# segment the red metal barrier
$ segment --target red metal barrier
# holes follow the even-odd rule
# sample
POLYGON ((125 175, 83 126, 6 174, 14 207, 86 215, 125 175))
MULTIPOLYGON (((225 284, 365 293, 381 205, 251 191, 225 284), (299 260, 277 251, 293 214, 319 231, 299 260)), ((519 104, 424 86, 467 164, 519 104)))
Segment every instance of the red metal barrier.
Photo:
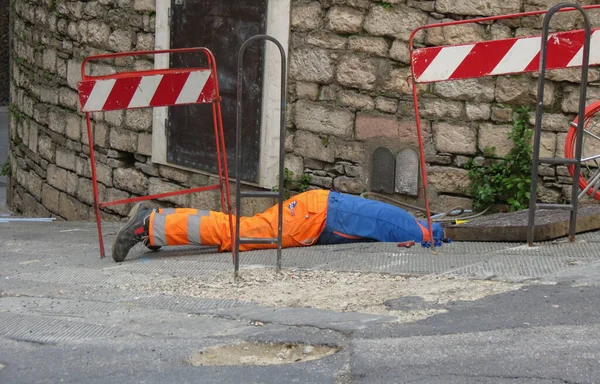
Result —
MULTIPOLYGON (((419 111, 417 84, 489 76, 537 71, 539 67, 541 44, 541 36, 536 36, 487 41, 469 44, 429 47, 414 49, 414 35, 423 30, 462 24, 484 22, 546 14, 547 10, 527 12, 463 20, 426 25, 416 28, 410 35, 409 42, 413 99, 419 146, 422 184, 430 238, 433 238, 432 224, 427 193, 427 180, 425 155, 419 111)), ((583 30, 553 33, 549 36, 548 53, 548 69, 576 67, 582 65, 583 30)), ((590 56, 590 64, 600 64, 600 30, 594 30, 591 41, 591 48, 595 55, 590 56)), ((582 9, 599 9, 600 5, 583 6, 582 9)), ((558 12, 574 11, 576 8, 564 8, 558 12)))
POLYGON ((82 64, 82 80, 78 86, 81 111, 86 113, 95 210, 98 232, 101 258, 105 256, 100 215, 100 209, 104 207, 178 195, 215 190, 219 190, 220 194, 222 210, 229 213, 230 227, 233 228, 231 210, 229 179, 218 82, 215 58, 211 51, 206 48, 192 48, 128 52, 92 56, 85 59, 82 64), (126 199, 102 202, 99 201, 93 133, 90 116, 91 112, 191 104, 211 102, 216 143, 216 151, 219 182, 218 184, 126 199), (143 56, 147 55, 191 53, 192 52, 203 52, 207 59, 207 68, 181 68, 123 72, 102 76, 90 76, 85 73, 87 62, 94 60, 112 59, 129 56, 143 56))

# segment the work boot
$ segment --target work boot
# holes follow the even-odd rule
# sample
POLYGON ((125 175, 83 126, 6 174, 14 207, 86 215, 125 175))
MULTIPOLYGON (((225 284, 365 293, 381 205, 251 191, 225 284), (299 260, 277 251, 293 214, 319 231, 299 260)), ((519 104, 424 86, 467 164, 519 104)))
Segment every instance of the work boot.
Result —
POLYGON ((129 220, 121 230, 117 234, 113 243, 112 252, 113 259, 117 262, 122 262, 126 257, 131 248, 136 244, 148 238, 148 232, 149 220, 152 209, 142 203, 137 203, 132 209, 129 214, 129 220))

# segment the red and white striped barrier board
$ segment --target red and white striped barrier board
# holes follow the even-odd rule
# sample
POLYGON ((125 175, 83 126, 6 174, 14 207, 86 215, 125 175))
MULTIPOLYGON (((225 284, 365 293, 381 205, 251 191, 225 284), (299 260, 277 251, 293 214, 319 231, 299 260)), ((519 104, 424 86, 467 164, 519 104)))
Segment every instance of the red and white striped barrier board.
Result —
MULTIPOLYGON (((413 51, 412 62, 416 82, 422 83, 497 75, 538 71, 541 46, 541 35, 532 37, 514 38, 459 45, 422 48, 413 51)), ((584 30, 554 33, 549 36, 547 55, 547 69, 554 69, 582 66, 584 35, 584 30)), ((592 31, 590 46, 590 65, 600 64, 600 28, 592 31)))
POLYGON ((143 75, 139 73, 125 73, 113 75, 109 78, 100 78, 82 81, 78 84, 81 112, 88 112, 165 106, 213 102, 216 96, 215 87, 215 81, 212 70, 205 68, 200 69, 174 70, 166 70, 161 73, 154 72, 150 75, 143 75))

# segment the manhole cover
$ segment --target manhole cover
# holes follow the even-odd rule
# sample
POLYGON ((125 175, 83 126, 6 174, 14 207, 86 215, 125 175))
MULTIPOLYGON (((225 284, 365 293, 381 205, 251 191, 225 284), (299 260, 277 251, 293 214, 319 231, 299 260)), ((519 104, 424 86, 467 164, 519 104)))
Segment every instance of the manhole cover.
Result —
POLYGON ((324 346, 320 345, 316 346, 303 344, 283 343, 243 343, 241 344, 211 347, 194 354, 188 360, 191 365, 196 366, 223 365, 267 365, 288 364, 319 359, 336 353, 340 347, 324 346))

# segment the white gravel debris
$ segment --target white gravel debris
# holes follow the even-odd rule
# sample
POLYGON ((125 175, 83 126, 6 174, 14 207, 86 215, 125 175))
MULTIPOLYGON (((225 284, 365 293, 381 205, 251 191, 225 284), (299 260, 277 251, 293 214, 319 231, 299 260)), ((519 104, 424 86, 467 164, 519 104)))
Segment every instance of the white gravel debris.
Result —
POLYGON ((237 300, 258 303, 265 306, 278 307, 308 307, 345 312, 347 311, 396 316, 397 322, 413 322, 446 311, 435 306, 458 301, 468 301, 477 300, 487 296, 522 288, 522 284, 497 281, 479 280, 443 275, 409 276, 375 273, 310 270, 282 270, 279 275, 271 268, 259 268, 240 269, 240 278, 234 279, 232 271, 221 271, 199 277, 182 277, 142 284, 128 284, 124 289, 156 293, 166 295, 180 295, 204 298, 237 300), (425 303, 424 308, 412 310, 390 310, 383 302, 408 296, 421 298, 425 303))

